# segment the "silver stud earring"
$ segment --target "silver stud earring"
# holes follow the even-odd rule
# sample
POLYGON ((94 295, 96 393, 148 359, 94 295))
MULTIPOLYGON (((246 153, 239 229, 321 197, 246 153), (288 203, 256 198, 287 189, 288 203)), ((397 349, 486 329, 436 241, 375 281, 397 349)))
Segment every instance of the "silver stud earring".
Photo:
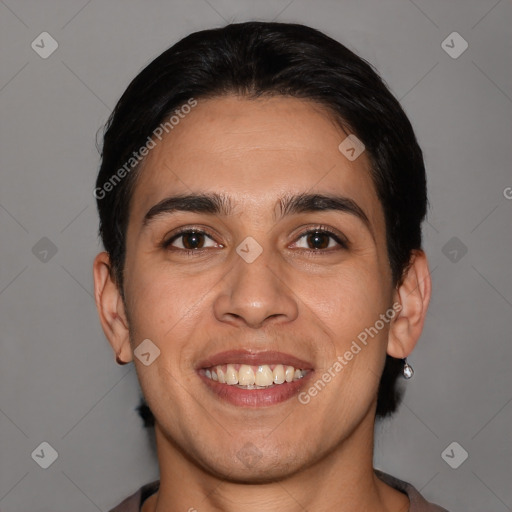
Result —
POLYGON ((407 359, 405 358, 402 360, 404 361, 403 374, 403 375, 405 379, 409 379, 414 375, 414 371, 412 367, 407 363, 407 359))

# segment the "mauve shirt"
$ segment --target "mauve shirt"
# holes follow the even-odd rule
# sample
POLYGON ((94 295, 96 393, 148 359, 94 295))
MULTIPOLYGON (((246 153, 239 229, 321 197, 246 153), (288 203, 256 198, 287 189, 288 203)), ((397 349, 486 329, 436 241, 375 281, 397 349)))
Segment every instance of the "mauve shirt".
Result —
MULTIPOLYGON (((408 512, 448 512, 447 510, 439 506, 426 501, 414 487, 410 484, 383 472, 375 470, 376 475, 383 481, 392 487, 408 496, 410 503, 410 507, 408 512)), ((116 507, 108 512, 140 512, 142 505, 146 499, 158 491, 159 485, 159 481, 155 481, 144 486, 135 493, 126 499, 116 507)))

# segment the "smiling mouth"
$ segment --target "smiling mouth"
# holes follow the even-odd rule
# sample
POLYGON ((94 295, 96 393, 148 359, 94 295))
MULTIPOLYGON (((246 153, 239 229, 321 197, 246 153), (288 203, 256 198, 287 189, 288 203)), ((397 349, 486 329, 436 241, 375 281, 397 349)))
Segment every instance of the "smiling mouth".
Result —
POLYGON ((204 369, 201 372, 210 380, 242 389, 264 389, 296 381, 307 375, 308 371, 290 365, 276 364, 265 364, 256 366, 238 363, 231 364, 218 365, 204 369))
POLYGON ((289 354, 272 351, 255 352, 247 350, 231 350, 214 355, 204 360, 195 367, 199 376, 211 393, 223 402, 227 402, 233 405, 245 407, 258 407, 269 406, 286 401, 297 395, 310 379, 314 371, 312 364, 289 354))

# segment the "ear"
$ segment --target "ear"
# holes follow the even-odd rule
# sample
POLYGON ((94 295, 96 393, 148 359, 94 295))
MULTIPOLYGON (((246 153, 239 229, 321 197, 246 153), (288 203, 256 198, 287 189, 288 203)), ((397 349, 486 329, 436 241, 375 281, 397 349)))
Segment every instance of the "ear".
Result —
POLYGON ((412 352, 422 332, 425 319, 431 295, 431 279, 426 256, 422 250, 415 250, 411 257, 410 264, 400 284, 394 294, 394 303, 401 306, 393 306, 395 310, 399 310, 398 316, 391 322, 388 339, 387 353, 394 358, 405 358, 412 352))
POLYGON ((102 252, 96 256, 93 266, 93 270, 95 291, 95 301, 103 330, 120 364, 129 362, 133 360, 132 352, 130 344, 128 323, 122 298, 118 287, 113 278, 111 269, 110 260, 108 253, 102 252))

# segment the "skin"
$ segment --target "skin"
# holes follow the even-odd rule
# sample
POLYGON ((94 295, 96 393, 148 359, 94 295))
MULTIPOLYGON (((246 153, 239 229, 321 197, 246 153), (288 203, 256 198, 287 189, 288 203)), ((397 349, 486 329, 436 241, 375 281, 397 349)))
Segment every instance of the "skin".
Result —
POLYGON ((416 250, 401 286, 393 286, 386 247, 384 214, 369 174, 369 161, 364 153, 351 163, 337 148, 347 135, 319 105, 299 99, 278 97, 254 100, 230 96, 201 101, 149 154, 138 179, 130 209, 125 270, 125 304, 111 275, 108 254, 100 253, 94 261, 95 296, 102 325, 111 346, 122 361, 133 361, 145 397, 156 418, 156 434, 161 490, 144 503, 144 512, 183 511, 193 507, 201 511, 259 511, 263 508, 288 512, 307 510, 408 511, 408 497, 380 481, 373 472, 373 437, 378 384, 387 353, 399 359, 410 355, 421 333, 432 288, 425 253, 416 250), (207 356, 229 349, 278 350, 311 362, 319 378, 358 336, 397 301, 403 309, 306 406, 294 398, 282 403, 255 409, 231 405, 214 396, 197 375, 195 365, 207 356), (143 217, 150 208, 170 195, 217 191, 230 197, 235 207, 230 216, 180 212, 156 217, 144 228, 143 217), (335 211, 301 213, 275 219, 280 197, 288 193, 341 194, 355 201, 369 218, 369 228, 353 214, 335 211), (205 229, 214 239, 204 238, 204 252, 188 257, 180 248, 190 239, 178 238, 169 249, 159 245, 182 226, 205 229), (343 234, 351 244, 345 249, 327 236, 328 249, 319 249, 302 233, 321 224, 343 234), (160 348, 161 354, 150 366, 144 366, 132 352, 147 337, 160 348), (245 237, 252 236, 264 250, 253 263, 247 264, 235 251, 245 237), (237 454, 244 453, 249 442, 260 456, 249 467, 237 454))

